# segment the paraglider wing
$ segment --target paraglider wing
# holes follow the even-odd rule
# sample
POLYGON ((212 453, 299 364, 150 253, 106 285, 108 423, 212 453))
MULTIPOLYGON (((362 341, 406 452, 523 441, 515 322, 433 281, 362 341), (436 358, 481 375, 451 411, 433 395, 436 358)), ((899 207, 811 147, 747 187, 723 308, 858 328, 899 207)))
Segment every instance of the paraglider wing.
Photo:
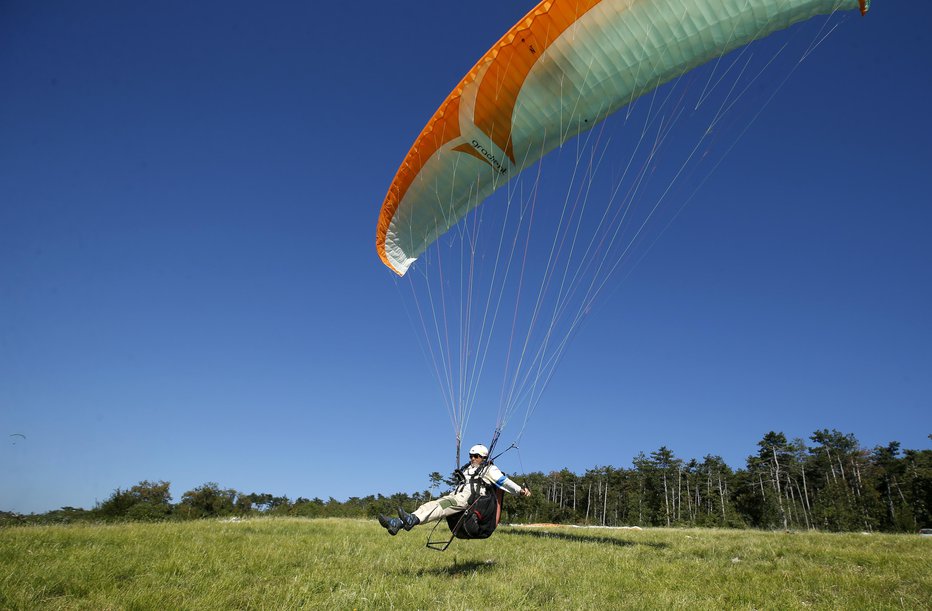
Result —
POLYGON ((401 276, 427 247, 503 184, 549 151, 653 89, 714 58, 771 33, 817 15, 858 8, 866 13, 868 0, 604 0, 546 0, 533 9, 479 60, 442 104, 419 135, 395 175, 382 206, 377 229, 377 251, 383 262, 401 276))

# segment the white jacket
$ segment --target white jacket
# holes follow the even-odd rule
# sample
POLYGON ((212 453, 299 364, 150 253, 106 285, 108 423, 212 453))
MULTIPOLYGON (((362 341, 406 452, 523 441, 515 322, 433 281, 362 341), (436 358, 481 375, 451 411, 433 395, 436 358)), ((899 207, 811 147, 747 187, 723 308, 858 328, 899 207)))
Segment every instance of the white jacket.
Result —
MULTIPOLYGON (((461 484, 457 489, 458 492, 469 488, 469 482, 479 469, 484 469, 481 478, 484 484, 491 485, 504 490, 512 494, 519 494, 523 487, 509 478, 495 465, 491 465, 476 467, 471 465, 462 471, 467 480, 465 484, 461 484)), ((486 490, 484 485, 480 493, 484 494, 486 490)))

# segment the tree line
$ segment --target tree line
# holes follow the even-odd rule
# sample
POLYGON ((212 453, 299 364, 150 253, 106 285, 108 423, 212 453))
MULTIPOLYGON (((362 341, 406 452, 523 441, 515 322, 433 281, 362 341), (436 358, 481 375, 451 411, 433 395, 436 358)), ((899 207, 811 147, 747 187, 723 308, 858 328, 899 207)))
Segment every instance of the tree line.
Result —
POLYGON ((932 450, 901 450, 898 441, 870 449, 862 448, 853 435, 823 429, 810 435, 808 443, 800 439, 789 441, 783 433, 769 432, 757 443, 758 452, 747 458, 745 468, 733 470, 718 456, 708 455, 701 460, 679 458, 667 447, 634 458, 631 468, 597 467, 580 475, 564 470, 548 474, 532 473, 523 480, 540 494, 529 499, 515 499, 505 510, 509 519, 516 522, 565 522, 611 526, 705 526, 797 530, 914 532, 920 528, 932 526, 932 450))
MULTIPOLYGON (((798 530, 913 532, 932 525, 932 450, 902 450, 898 441, 865 450, 852 435, 826 429, 813 433, 808 441, 787 439, 783 433, 769 432, 757 443, 758 452, 748 457, 744 468, 731 469, 720 456, 708 455, 701 460, 679 458, 667 446, 635 457, 630 468, 596 467, 577 474, 566 469, 545 474, 536 472, 511 476, 535 491, 530 498, 507 497, 503 508, 502 521, 520 523, 568 523, 607 526, 698 526, 798 530)), ((260 515, 371 518, 381 513, 393 514, 399 505, 409 510, 444 493, 452 481, 435 472, 429 474, 429 487, 421 492, 353 497, 346 500, 278 496, 268 493, 245 493, 210 482, 183 493, 179 501, 173 504, 168 481, 143 481, 127 489, 116 489, 108 499, 89 510, 67 507, 40 515, 0 514, 0 524, 84 520, 179 520, 260 515)))

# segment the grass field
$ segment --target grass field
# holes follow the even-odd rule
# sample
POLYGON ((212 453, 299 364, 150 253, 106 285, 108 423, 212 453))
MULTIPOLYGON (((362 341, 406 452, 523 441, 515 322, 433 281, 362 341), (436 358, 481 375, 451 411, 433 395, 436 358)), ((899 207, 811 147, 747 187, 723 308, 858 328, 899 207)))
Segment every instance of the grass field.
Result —
POLYGON ((197 521, 179 523, 21 527, 0 529, 0 609, 356 609, 379 608, 421 609, 514 608, 669 609, 932 609, 932 538, 918 536, 661 529, 642 531, 503 527, 488 541, 455 542, 444 554, 425 549, 426 528, 390 537, 374 521, 342 520, 259 519, 240 522, 197 521))

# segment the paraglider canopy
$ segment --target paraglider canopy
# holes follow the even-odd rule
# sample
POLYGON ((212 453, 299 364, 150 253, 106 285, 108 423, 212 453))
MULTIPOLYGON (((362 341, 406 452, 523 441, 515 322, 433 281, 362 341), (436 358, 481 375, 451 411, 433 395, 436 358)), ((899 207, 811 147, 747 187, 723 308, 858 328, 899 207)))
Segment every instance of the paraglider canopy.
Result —
POLYGON ((548 0, 540 3, 511 28, 473 67, 441 105, 414 142, 389 187, 378 222, 376 244, 380 259, 401 276, 428 246, 509 179, 566 140, 593 127, 608 116, 653 89, 714 58, 807 18, 846 9, 868 10, 869 0, 682 0, 548 0))

